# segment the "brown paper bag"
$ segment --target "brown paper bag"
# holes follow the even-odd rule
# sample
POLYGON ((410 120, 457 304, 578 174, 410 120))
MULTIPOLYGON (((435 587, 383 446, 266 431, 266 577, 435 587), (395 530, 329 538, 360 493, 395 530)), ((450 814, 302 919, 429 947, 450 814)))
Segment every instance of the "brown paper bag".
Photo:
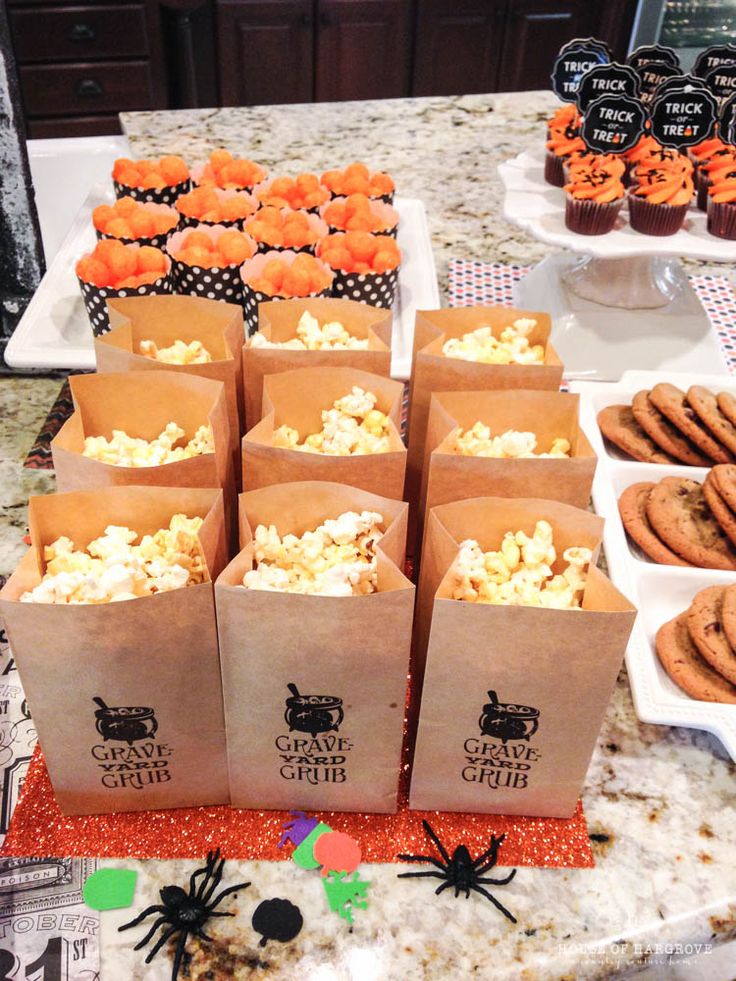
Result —
POLYGON ((317 367, 290 371, 264 377, 263 419, 242 438, 242 488, 249 490, 273 484, 305 480, 327 480, 351 485, 396 500, 401 500, 405 477, 406 451, 399 432, 403 384, 388 378, 348 367, 317 367), (378 400, 375 407, 389 416, 389 452, 362 455, 336 456, 310 453, 273 446, 273 431, 285 423, 299 431, 300 440, 322 429, 321 411, 332 407, 335 400, 350 392, 354 385, 376 394, 378 400))
POLYGON ((410 808, 563 817, 573 814, 637 611, 591 563, 581 610, 554 610, 529 607, 476 604, 453 600, 449 571, 462 539, 475 538, 485 550, 499 548, 504 532, 522 530, 531 535, 539 518, 551 523, 558 557, 554 572, 563 567, 562 552, 571 545, 588 546, 597 555, 604 521, 591 513, 558 503, 539 499, 478 498, 435 507, 428 514, 415 631, 420 676, 424 673, 410 793, 410 808), (425 672, 420 657, 428 643, 425 672))
POLYGON ((212 581, 142 598, 99 605, 67 606, 18 602, 21 595, 39 583, 43 572, 43 547, 66 534, 80 547, 102 534, 108 524, 125 525, 144 535, 168 526, 173 513, 205 518, 199 534, 210 576, 213 581, 227 561, 222 494, 221 490, 150 487, 109 487, 103 489, 30 498, 29 517, 32 546, 0 594, 0 609, 59 804, 65 814, 101 813, 225 803, 229 802, 223 709, 212 581))
POLYGON ((343 811, 392 812, 396 811, 414 591, 414 587, 402 574, 405 546, 407 505, 334 483, 303 482, 270 487, 241 495, 241 552, 225 569, 215 585, 228 741, 232 805, 251 808, 314 808, 343 811), (383 514, 385 533, 378 547, 378 592, 354 598, 302 595, 238 588, 245 573, 253 567, 252 533, 258 524, 275 525, 279 534, 301 534, 348 510, 367 510, 383 514))
POLYGON ((246 430, 252 429, 262 416, 263 376, 300 368, 313 367, 350 367, 386 376, 390 376, 392 318, 390 312, 350 300, 330 298, 284 300, 259 304, 260 333, 269 341, 282 342, 295 337, 297 324, 306 310, 321 322, 338 321, 356 338, 368 340, 368 350, 324 351, 301 351, 251 347, 248 340, 243 348, 243 360, 246 430))
POLYGON ((228 414, 223 383, 194 376, 161 371, 148 373, 110 374, 106 373, 70 376, 70 384, 75 410, 51 443, 52 454, 58 490, 62 492, 115 485, 149 485, 183 487, 222 487, 228 500, 234 493, 228 414), (134 468, 107 464, 82 455, 85 436, 104 436, 109 439, 113 429, 124 430, 129 436, 151 440, 158 436, 169 422, 176 422, 185 432, 185 440, 191 439, 200 426, 209 423, 214 435, 214 452, 159 466, 134 468))
POLYGON ((496 497, 523 497, 532 492, 539 498, 556 500, 584 509, 588 506, 597 458, 578 421, 580 399, 577 395, 555 392, 519 390, 512 393, 506 391, 433 393, 430 403, 419 506, 419 527, 420 537, 427 511, 440 504, 492 494, 496 497), (457 429, 469 430, 478 420, 488 426, 493 437, 510 430, 535 433, 537 440, 537 452, 548 452, 555 438, 565 438, 571 446, 569 458, 527 459, 507 459, 466 456, 453 452, 457 429))
MULTIPOLYGON (((406 498, 410 503, 412 519, 416 517, 416 507, 421 486, 421 469, 423 460, 430 400, 432 392, 508 389, 558 390, 562 377, 563 366, 549 341, 551 322, 548 314, 503 307, 487 307, 475 306, 416 312, 410 388, 406 498), (442 347, 448 339, 461 337, 481 326, 491 326, 494 336, 499 336, 502 329, 521 317, 536 319, 537 323, 529 338, 531 345, 542 344, 545 350, 545 363, 541 365, 487 365, 442 356, 442 347)), ((410 550, 412 545, 412 530, 410 524, 409 543, 410 550)))
POLYGON ((191 296, 166 296, 138 297, 112 300, 108 303, 111 331, 95 340, 97 372, 123 372, 160 370, 202 377, 221 382, 225 384, 235 474, 239 476, 239 441, 244 430, 242 360, 241 355, 244 333, 242 308, 237 305, 191 296), (199 339, 214 359, 210 363, 193 365, 169 365, 139 354, 140 340, 153 340, 160 347, 169 346, 178 338, 187 343, 199 339))

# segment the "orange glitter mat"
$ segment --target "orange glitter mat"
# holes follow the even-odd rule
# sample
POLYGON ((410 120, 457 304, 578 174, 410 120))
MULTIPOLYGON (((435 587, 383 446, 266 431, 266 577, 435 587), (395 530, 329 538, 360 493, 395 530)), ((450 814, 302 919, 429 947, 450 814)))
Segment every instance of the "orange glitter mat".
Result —
MULTIPOLYGON (((72 817, 62 815, 57 805, 41 750, 37 748, 30 764, 21 795, 0 855, 29 857, 70 856, 151 859, 200 858, 211 848, 219 847, 226 858, 282 860, 290 858, 291 846, 278 849, 283 823, 290 820, 289 812, 246 810, 217 806, 72 817)), ((360 842, 365 862, 393 862, 398 853, 426 854, 429 846, 420 821, 425 817, 448 848, 464 842, 473 855, 486 849, 491 834, 506 833, 498 864, 543 867, 594 867, 594 863, 581 800, 572 818, 566 819, 409 811, 404 789, 397 814, 308 812, 333 828, 350 834, 360 842)))

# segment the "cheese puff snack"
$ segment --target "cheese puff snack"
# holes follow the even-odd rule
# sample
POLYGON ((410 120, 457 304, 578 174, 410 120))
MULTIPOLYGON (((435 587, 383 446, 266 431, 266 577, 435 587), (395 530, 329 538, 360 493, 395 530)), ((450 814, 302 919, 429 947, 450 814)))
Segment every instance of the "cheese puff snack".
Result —
POLYGON ((213 186, 226 189, 233 188, 237 189, 250 188, 266 179, 267 172, 263 167, 245 158, 234 158, 230 152, 224 149, 217 149, 211 153, 207 164, 195 174, 195 182, 201 186, 213 186))
POLYGON ((290 297, 301 297, 321 293, 328 289, 332 283, 332 275, 324 264, 308 253, 298 253, 291 263, 285 258, 272 258, 267 261, 260 274, 250 275, 244 271, 244 280, 251 289, 269 296, 290 297))
POLYGON ((235 229, 228 229, 217 238, 211 237, 204 231, 195 230, 184 234, 181 241, 171 253, 174 259, 186 265, 204 268, 220 268, 228 266, 239 266, 255 254, 256 246, 250 237, 235 229))
POLYGON ((131 197, 126 196, 116 200, 113 205, 100 205, 93 210, 92 217, 95 229, 106 236, 129 241, 144 239, 152 239, 157 236, 165 236, 176 228, 179 218, 175 210, 167 206, 138 201, 131 197))
POLYGON ((332 408, 321 412, 323 427, 321 432, 308 435, 303 443, 299 443, 299 433, 291 427, 283 425, 273 433, 273 445, 278 447, 335 456, 362 455, 389 451, 389 430, 388 417, 375 407, 378 397, 354 385, 350 393, 335 401, 332 408))
POLYGON ((144 159, 136 161, 125 158, 119 158, 115 160, 112 175, 115 181, 122 185, 133 188, 146 189, 161 189, 177 185, 189 180, 189 170, 185 162, 180 156, 169 155, 156 159, 144 159))
POLYGON ((187 343, 177 338, 170 347, 159 348, 153 340, 141 340, 139 344, 139 353, 150 359, 169 364, 198 364, 209 363, 213 360, 210 352, 197 340, 187 343))
POLYGON ((565 438, 554 438, 549 452, 536 453, 537 439, 534 433, 509 430, 497 436, 492 436, 489 427, 478 420, 468 431, 457 429, 453 450, 457 454, 469 456, 500 458, 568 458, 570 453, 570 444, 565 438))
POLYGON ((322 174, 321 183, 330 190, 333 196, 346 196, 358 193, 363 194, 371 198, 377 198, 391 195, 395 189, 394 181, 388 174, 381 172, 370 173, 367 167, 361 162, 352 163, 342 171, 338 170, 329 170, 322 174))
POLYGON ((257 205, 249 194, 242 192, 224 192, 220 189, 208 185, 197 187, 187 194, 178 197, 175 205, 180 214, 187 218, 208 224, 233 223, 241 222, 256 211, 257 205))
POLYGON ((292 350, 368 350, 368 339, 357 338, 350 334, 341 323, 334 321, 320 325, 317 319, 308 311, 304 311, 297 325, 295 337, 283 342, 268 341, 257 331, 248 342, 251 348, 278 348, 292 350))
POLYGON ((321 186, 316 175, 309 173, 302 173, 294 179, 287 177, 280 177, 276 178, 256 192, 258 200, 265 206, 270 206, 278 208, 289 208, 293 210, 317 208, 328 201, 330 197, 329 191, 321 186))
POLYGON ((163 251, 150 246, 126 245, 116 239, 102 239, 96 246, 93 252, 81 258, 77 263, 75 268, 77 276, 83 281, 101 288, 124 289, 154 283, 168 272, 169 262, 163 251))
POLYGON ((548 522, 541 520, 536 523, 534 535, 530 538, 522 531, 507 531, 498 551, 483 552, 477 541, 470 539, 461 543, 458 554, 451 568, 454 583, 452 599, 496 605, 518 605, 562 609, 580 609, 592 552, 589 548, 573 546, 564 551, 563 558, 567 565, 561 574, 554 574, 552 568, 557 556, 553 541, 553 531, 548 522))
POLYGON ((321 241, 317 250, 318 256, 334 269, 349 273, 367 274, 374 273, 383 273, 397 268, 401 261, 401 253, 393 237, 386 235, 377 235, 360 231, 352 231, 344 233, 336 233, 328 236, 321 241))
POLYGON ((447 357, 489 364, 544 364, 544 348, 540 345, 529 346, 528 336, 536 325, 536 321, 526 318, 520 318, 502 330, 499 339, 494 336, 490 327, 480 327, 465 334, 460 338, 451 338, 444 343, 442 353, 447 357))
POLYGON ((21 602, 65 604, 98 604, 133 599, 204 582, 209 580, 203 553, 197 534, 203 522, 201 518, 174 514, 168 528, 143 537, 139 544, 134 544, 139 537, 136 532, 126 527, 110 525, 100 537, 90 542, 85 549, 77 549, 69 538, 62 537, 44 548, 45 573, 40 583, 20 597, 21 602))
POLYGON ((370 594, 377 590, 376 547, 382 536, 383 515, 367 511, 360 513, 349 511, 326 521, 313 531, 307 531, 300 537, 288 534, 281 539, 274 526, 257 525, 254 536, 254 569, 244 574, 243 583, 244 588, 318 595, 345 596, 370 594))
POLYGON ((389 231, 396 225, 395 214, 389 211, 388 215, 383 213, 378 205, 365 194, 356 193, 344 198, 337 198, 331 201, 322 211, 322 216, 329 226, 340 230, 351 231, 375 232, 380 233, 389 231))
POLYGON ((310 222, 310 215, 306 212, 267 206, 262 208, 246 222, 245 229, 257 243, 270 248, 300 249, 313 246, 327 233, 325 224, 316 219, 310 222))
POLYGON ((122 430, 113 430, 111 440, 103 436, 89 436, 85 438, 82 455, 110 465, 125 467, 153 467, 188 459, 198 455, 214 452, 214 439, 211 427, 207 424, 199 427, 193 437, 186 444, 177 446, 185 436, 185 431, 174 422, 169 422, 158 437, 150 441, 130 436, 122 430))

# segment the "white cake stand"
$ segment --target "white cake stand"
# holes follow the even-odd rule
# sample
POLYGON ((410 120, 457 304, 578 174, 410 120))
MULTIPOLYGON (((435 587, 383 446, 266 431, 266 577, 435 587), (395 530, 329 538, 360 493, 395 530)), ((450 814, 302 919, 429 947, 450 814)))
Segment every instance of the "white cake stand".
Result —
POLYGON ((566 377, 613 382, 627 369, 657 369, 719 373, 727 370, 715 334, 701 304, 690 285, 679 258, 690 257, 715 262, 736 262, 736 243, 720 239, 707 233, 705 214, 692 207, 682 230, 671 237, 644 236, 629 227, 627 212, 623 210, 612 233, 589 237, 568 231, 564 224, 565 193, 544 181, 544 150, 534 153, 523 153, 497 168, 505 189, 504 217, 543 242, 569 250, 543 259, 517 286, 516 304, 524 309, 549 311, 553 319, 553 341, 565 366, 566 377))

